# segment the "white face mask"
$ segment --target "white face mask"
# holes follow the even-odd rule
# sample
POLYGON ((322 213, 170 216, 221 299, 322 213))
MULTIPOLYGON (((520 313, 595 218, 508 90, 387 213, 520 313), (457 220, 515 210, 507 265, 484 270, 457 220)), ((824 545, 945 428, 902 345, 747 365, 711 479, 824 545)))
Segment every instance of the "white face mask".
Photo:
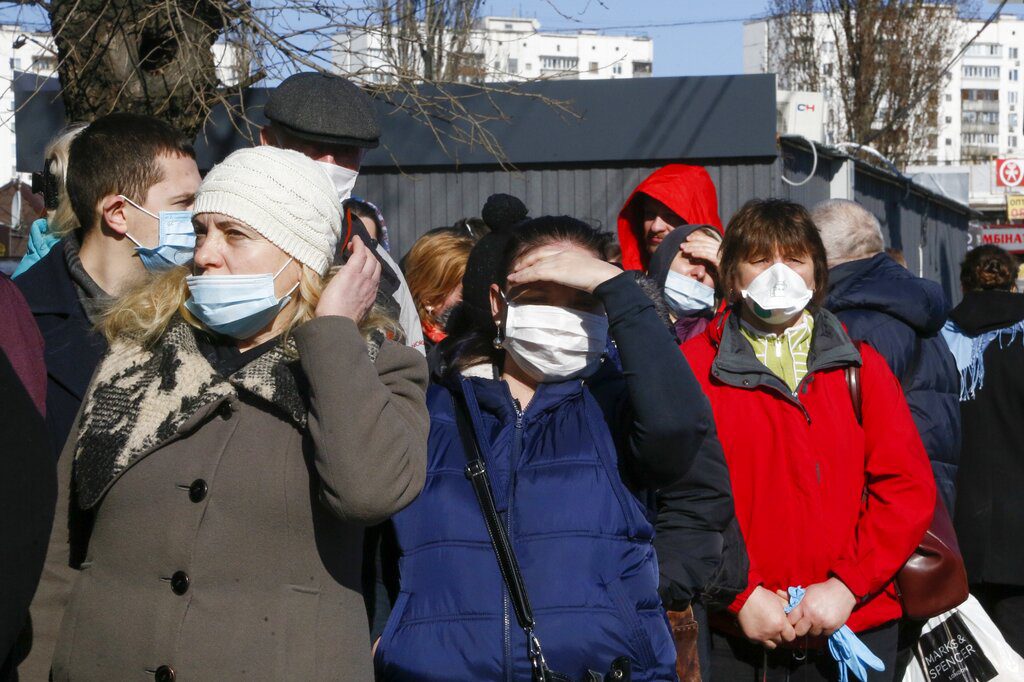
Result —
POLYGON ((608 330, 607 317, 601 313, 590 313, 547 305, 519 305, 508 303, 503 347, 528 375, 539 382, 555 382, 588 376, 598 369, 606 349, 608 330))
POLYGON ((791 268, 781 263, 776 263, 754 278, 747 289, 741 291, 744 302, 756 317, 772 325, 778 325, 789 321, 801 313, 812 298, 813 291, 807 287, 802 277, 791 268))
POLYGON ((317 161, 315 162, 327 172, 333 183, 338 194, 339 200, 342 203, 350 197, 356 181, 358 177, 358 172, 344 167, 329 163, 317 161))
POLYGON ((715 290, 699 281, 670 270, 667 274, 663 295, 665 302, 677 317, 684 317, 694 312, 706 310, 713 308, 715 304, 715 290))

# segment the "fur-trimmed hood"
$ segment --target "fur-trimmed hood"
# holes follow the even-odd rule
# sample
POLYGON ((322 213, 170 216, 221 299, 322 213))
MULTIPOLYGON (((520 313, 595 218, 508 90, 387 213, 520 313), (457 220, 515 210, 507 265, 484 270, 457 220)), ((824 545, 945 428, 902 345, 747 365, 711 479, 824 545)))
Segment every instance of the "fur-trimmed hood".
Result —
POLYGON ((207 408, 244 392, 261 400, 301 428, 306 426, 307 403, 300 386, 305 380, 299 367, 297 350, 292 339, 279 344, 227 378, 221 377, 200 352, 196 338, 197 331, 177 316, 154 347, 146 348, 129 338, 115 341, 97 369, 91 388, 83 404, 75 453, 75 479, 79 505, 85 509, 93 507, 122 472, 144 456, 193 427, 209 412, 207 408))

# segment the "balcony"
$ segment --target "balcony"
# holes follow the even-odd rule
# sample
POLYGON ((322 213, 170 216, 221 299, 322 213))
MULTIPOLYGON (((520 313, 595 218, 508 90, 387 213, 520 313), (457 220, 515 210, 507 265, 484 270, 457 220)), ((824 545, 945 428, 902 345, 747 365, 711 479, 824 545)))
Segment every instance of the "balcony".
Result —
POLYGON ((962 111, 987 112, 999 112, 999 101, 985 100, 962 100, 961 103, 962 111))
POLYGON ((985 133, 998 134, 999 130, 999 123, 971 123, 963 122, 961 128, 961 133, 985 133))

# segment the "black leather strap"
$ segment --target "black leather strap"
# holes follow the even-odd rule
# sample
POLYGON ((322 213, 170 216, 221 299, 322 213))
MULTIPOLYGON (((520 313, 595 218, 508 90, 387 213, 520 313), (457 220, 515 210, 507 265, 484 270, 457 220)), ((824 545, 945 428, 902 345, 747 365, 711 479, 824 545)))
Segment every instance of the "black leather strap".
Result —
POLYGON ((501 574, 508 590, 518 623, 528 634, 532 634, 535 623, 527 592, 514 551, 496 508, 494 498, 485 464, 481 456, 464 395, 453 389, 452 395, 455 417, 464 451, 468 462, 464 473, 472 485, 484 518, 501 574))

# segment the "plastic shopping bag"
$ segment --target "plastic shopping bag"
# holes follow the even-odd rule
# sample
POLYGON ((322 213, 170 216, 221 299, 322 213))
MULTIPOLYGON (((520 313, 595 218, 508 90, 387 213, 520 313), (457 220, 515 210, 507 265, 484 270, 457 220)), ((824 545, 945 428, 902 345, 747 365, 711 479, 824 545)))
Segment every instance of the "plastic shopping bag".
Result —
POLYGON ((1024 682, 1024 661, 1007 643, 996 626, 976 599, 972 595, 963 605, 928 621, 917 644, 914 661, 909 665, 902 682, 1024 682))

